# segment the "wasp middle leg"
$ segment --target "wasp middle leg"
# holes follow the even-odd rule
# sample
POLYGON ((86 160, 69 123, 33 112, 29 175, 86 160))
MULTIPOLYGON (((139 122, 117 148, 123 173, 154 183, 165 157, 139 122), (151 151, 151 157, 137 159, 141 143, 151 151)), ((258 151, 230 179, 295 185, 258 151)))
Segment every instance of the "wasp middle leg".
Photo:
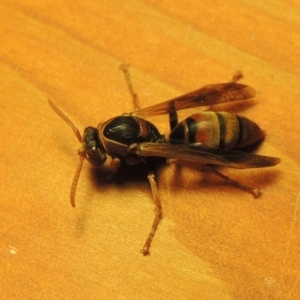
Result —
POLYGON ((151 230, 141 252, 145 256, 150 254, 149 250, 156 231, 159 223, 162 217, 162 209, 160 199, 158 194, 157 187, 155 179, 155 176, 153 172, 149 172, 148 177, 149 182, 151 187, 153 198, 155 206, 155 217, 152 225, 151 230))
POLYGON ((129 70, 129 64, 121 64, 120 67, 121 70, 123 71, 127 85, 129 89, 130 94, 132 95, 134 107, 134 111, 136 111, 140 110, 140 102, 137 94, 134 90, 132 82, 131 77, 129 70))

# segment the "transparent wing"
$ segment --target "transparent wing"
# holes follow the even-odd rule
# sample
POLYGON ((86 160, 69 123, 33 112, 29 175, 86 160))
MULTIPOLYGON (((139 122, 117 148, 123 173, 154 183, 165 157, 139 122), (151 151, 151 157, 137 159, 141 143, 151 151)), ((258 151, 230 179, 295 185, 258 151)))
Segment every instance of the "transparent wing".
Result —
POLYGON ((234 168, 255 168, 268 167, 276 165, 280 162, 279 158, 258 155, 239 151, 207 147, 199 145, 195 146, 191 146, 180 144, 157 143, 145 142, 146 143, 133 144, 128 148, 128 152, 136 154, 140 156, 146 156, 163 157, 172 159, 176 159, 192 161, 209 164, 221 165, 234 168))
POLYGON ((256 94, 255 90, 249 86, 233 82, 228 83, 217 84, 207 85, 199 89, 181 96, 175 98, 140 110, 132 113, 133 116, 143 117, 147 117, 147 116, 164 114, 168 113, 170 109, 174 109, 179 110, 201 106, 205 106, 227 102, 242 100, 253 98, 256 94))

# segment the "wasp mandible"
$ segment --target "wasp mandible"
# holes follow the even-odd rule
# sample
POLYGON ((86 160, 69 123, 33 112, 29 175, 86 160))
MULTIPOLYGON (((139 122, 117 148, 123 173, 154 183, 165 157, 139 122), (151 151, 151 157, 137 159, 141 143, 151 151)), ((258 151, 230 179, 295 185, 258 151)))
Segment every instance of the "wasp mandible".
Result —
MULTIPOLYGON (((258 168, 275 166, 280 162, 280 158, 258 155, 238 150, 256 144, 264 139, 265 134, 257 124, 247 118, 226 112, 212 111, 204 111, 193 114, 181 122, 178 121, 177 111, 189 108, 214 105, 222 103, 245 100, 255 97, 256 93, 254 89, 246 85, 236 82, 243 77, 240 71, 236 73, 230 82, 226 83, 207 85, 199 89, 170 100, 145 108, 140 110, 138 97, 133 88, 127 65, 121 65, 130 92, 134 100, 135 108, 133 112, 115 117, 95 127, 86 127, 82 137, 79 131, 70 120, 53 102, 49 100, 50 107, 71 127, 82 146, 78 151, 80 161, 71 186, 70 197, 71 204, 75 208, 75 193, 84 159, 88 160, 92 166, 102 166, 105 162, 108 154, 112 159, 110 180, 115 175, 118 169, 122 164, 133 165, 143 162, 151 163, 150 159, 157 157, 182 161, 189 161, 201 163, 208 165, 214 173, 232 184, 241 188, 257 197, 262 194, 260 189, 247 186, 229 178, 213 168, 214 164, 235 168, 258 168), (162 114, 168 114, 171 133, 168 138, 159 132, 155 125, 145 119, 149 117, 162 114)), ((161 219, 161 204, 157 189, 154 172, 150 171, 148 177, 156 209, 155 217, 149 234, 141 252, 145 255, 150 254, 149 250, 158 225, 161 219)))

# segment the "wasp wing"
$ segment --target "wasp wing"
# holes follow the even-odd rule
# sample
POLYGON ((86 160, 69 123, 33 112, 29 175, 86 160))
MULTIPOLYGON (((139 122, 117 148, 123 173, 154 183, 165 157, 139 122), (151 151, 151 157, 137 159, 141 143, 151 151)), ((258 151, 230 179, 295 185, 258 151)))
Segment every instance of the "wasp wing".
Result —
POLYGON ((201 145, 189 145, 179 144, 159 143, 146 142, 138 144, 129 145, 128 152, 136 154, 140 156, 146 156, 163 157, 171 159, 175 159, 199 162, 201 163, 221 165, 234 168, 253 168, 268 167, 276 165, 280 162, 279 158, 258 155, 239 151, 215 148, 208 147, 201 145))
POLYGON ((155 115, 165 114, 172 110, 176 109, 176 111, 189 108, 212 105, 227 102, 242 100, 253 98, 256 94, 255 90, 249 86, 233 82, 228 83, 216 84, 207 85, 199 89, 194 91, 172 99, 149 107, 140 110, 132 113, 133 116, 144 117, 155 115))

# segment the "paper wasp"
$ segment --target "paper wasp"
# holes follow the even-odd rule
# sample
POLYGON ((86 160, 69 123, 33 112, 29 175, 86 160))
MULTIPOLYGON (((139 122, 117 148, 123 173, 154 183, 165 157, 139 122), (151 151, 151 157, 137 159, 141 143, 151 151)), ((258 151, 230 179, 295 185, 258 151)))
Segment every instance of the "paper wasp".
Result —
MULTIPOLYGON (((268 167, 276 165, 280 162, 279 158, 258 155, 235 150, 255 144, 263 140, 265 134, 256 123, 244 117, 226 112, 203 111, 192 115, 180 123, 178 121, 177 111, 184 109, 235 101, 240 101, 252 98, 256 95, 254 88, 236 82, 242 77, 241 73, 235 74, 231 81, 226 83, 207 85, 197 90, 170 100, 146 108, 140 109, 137 95, 133 89, 127 65, 121 65, 136 107, 134 112, 115 117, 95 127, 86 127, 82 137, 78 130, 62 111, 49 100, 49 104, 57 114, 70 125, 82 146, 78 151, 80 161, 72 183, 70 194, 71 205, 75 208, 75 193, 84 158, 94 166, 101 166, 105 163, 107 154, 112 157, 110 180, 121 165, 135 165, 141 162, 148 162, 155 157, 185 161, 199 162, 210 166, 214 173, 233 184, 243 189, 257 197, 261 195, 260 189, 249 187, 231 179, 215 170, 212 166, 218 165, 236 168, 253 168, 268 167), (145 120, 145 118, 168 113, 171 132, 168 139, 159 132, 155 125, 145 120)), ((150 172, 148 176, 156 208, 156 212, 152 227, 145 244, 141 252, 145 255, 150 254, 149 249, 161 217, 161 205, 157 190, 154 172, 150 172)))

